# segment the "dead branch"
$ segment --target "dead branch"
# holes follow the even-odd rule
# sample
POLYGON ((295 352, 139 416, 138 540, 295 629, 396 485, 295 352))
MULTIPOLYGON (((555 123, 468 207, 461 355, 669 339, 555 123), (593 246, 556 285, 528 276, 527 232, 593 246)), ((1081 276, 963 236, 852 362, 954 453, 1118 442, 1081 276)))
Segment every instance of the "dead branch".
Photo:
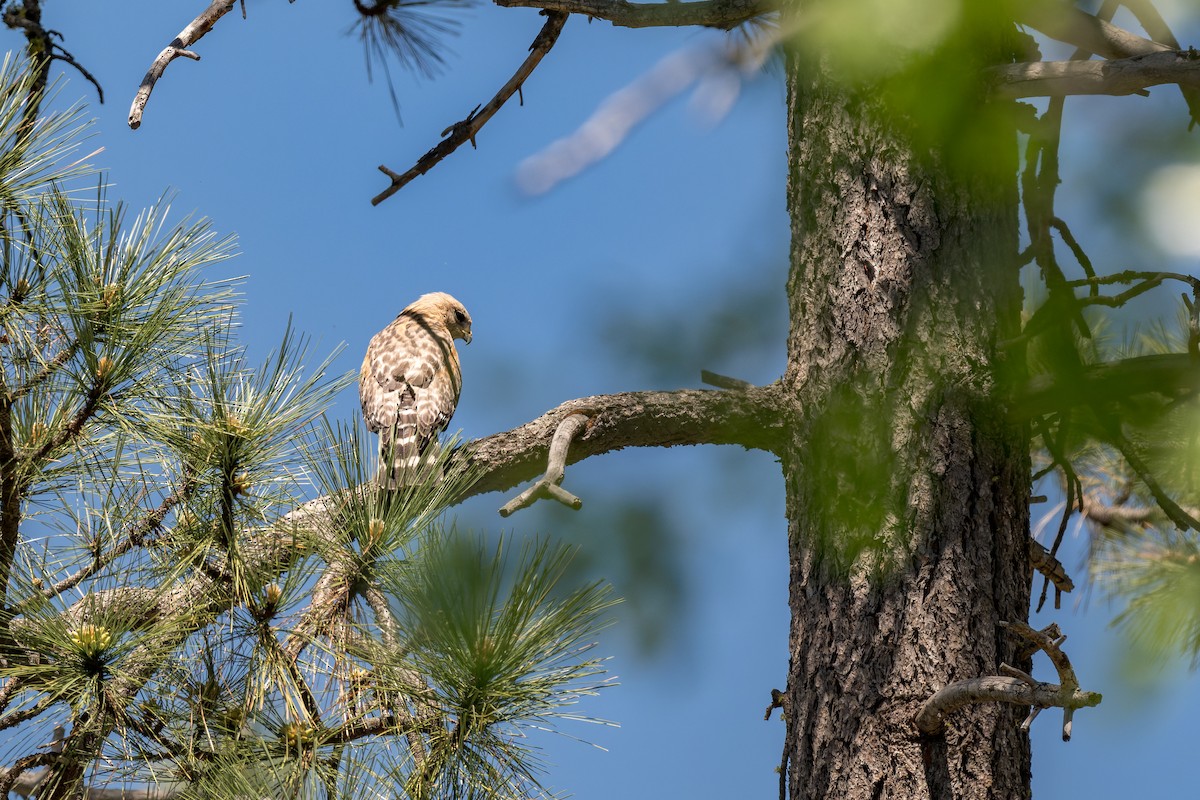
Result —
POLYGON ((971 705, 996 702, 1028 706, 1032 709, 1020 727, 1026 732, 1042 709, 1050 707, 1064 708, 1063 741, 1070 741, 1073 715, 1077 708, 1098 706, 1102 699, 1101 694, 1081 690, 1073 669, 1061 646, 1066 637, 1049 630, 1037 631, 1022 623, 1000 622, 1001 626, 1014 632, 1047 654, 1058 672, 1060 681, 1058 685, 1040 682, 1027 673, 1007 664, 1001 664, 999 670, 1003 675, 957 681, 936 692, 922 707, 915 718, 915 724, 923 736, 932 737, 943 735, 948 715, 971 705))
POLYGON ((199 61, 201 56, 187 49, 209 32, 220 18, 233 9, 236 0, 213 0, 206 9, 184 28, 176 38, 162 50, 145 75, 131 106, 128 123, 132 130, 139 128, 145 107, 157 81, 171 62, 180 56, 199 61))
POLYGON ((1200 58, 1194 50, 1180 51, 1170 50, 1107 61, 1061 61, 1022 63, 993 67, 988 70, 996 95, 1010 99, 1045 96, 1088 95, 1125 95, 1144 92, 1148 87, 1165 84, 1176 84, 1182 87, 1200 87, 1200 58))
POLYGON ((1061 562, 1055 557, 1042 545, 1030 536, 1029 543, 1030 564, 1033 568, 1044 575, 1055 586, 1055 609, 1060 608, 1061 594, 1072 591, 1075 587, 1061 562))
POLYGON ((781 713, 785 718, 787 715, 787 710, 786 705, 787 701, 787 697, 785 693, 777 689, 772 689, 770 693, 771 697, 771 702, 766 708, 764 715, 764 721, 769 720, 775 708, 781 709, 781 713))
POLYGON ((546 498, 553 499, 575 510, 581 508, 582 500, 561 488, 561 483, 565 476, 565 465, 571 442, 588 427, 589 420, 586 414, 572 413, 560 422, 550 445, 547 470, 533 485, 506 503, 499 511, 501 517, 507 517, 516 511, 528 507, 539 499, 546 498))
POLYGON ((729 30, 751 19, 778 10, 781 4, 778 0, 704 0, 697 2, 633 3, 622 0, 493 0, 498 5, 504 7, 534 7, 567 14, 572 13, 610 22, 615 26, 635 28, 669 26, 699 26, 729 30))
POLYGON ((398 173, 381 164, 378 169, 391 179, 391 184, 371 200, 372 205, 377 205, 394 194, 418 176, 425 173, 469 140, 474 148, 476 135, 498 110, 516 93, 520 92, 524 83, 554 45, 567 19, 568 14, 549 10, 547 20, 529 48, 530 53, 514 74, 487 104, 477 107, 464 119, 445 129, 442 133, 445 138, 419 158, 415 165, 403 173, 398 173))
POLYGON ((746 381, 706 370, 701 370, 701 381, 707 385, 728 390, 743 390, 752 388, 754 384, 746 381))
POLYGON ((1175 49, 1169 45, 1144 38, 1064 2, 1045 2, 1041 0, 1031 0, 1019 5, 1015 13, 1017 22, 1037 30, 1051 38, 1110 59, 1117 59, 1175 49))
MULTIPOLYGON (((1152 40, 1165 45, 1174 50, 1183 49, 1170 27, 1150 0, 1125 0, 1121 3, 1133 14, 1152 40)), ((1181 91, 1191 113, 1192 122, 1188 130, 1200 120, 1200 90, 1181 87, 1181 91)))

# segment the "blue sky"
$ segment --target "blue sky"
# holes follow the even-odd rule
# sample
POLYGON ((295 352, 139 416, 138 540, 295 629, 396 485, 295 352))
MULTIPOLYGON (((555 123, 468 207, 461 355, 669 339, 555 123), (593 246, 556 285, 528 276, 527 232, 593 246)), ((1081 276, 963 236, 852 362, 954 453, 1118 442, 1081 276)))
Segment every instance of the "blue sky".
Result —
MULTIPOLYGON (((202 61, 177 60, 158 84, 138 132, 125 125, 130 101, 155 54, 205 5, 132 0, 116 5, 73 0, 47 2, 45 22, 102 82, 108 102, 97 106, 93 89, 72 73, 59 102, 86 98, 97 121, 92 146, 115 185, 109 192, 137 209, 172 191, 174 209, 210 216, 218 231, 238 234, 241 256, 219 269, 246 276, 242 340, 262 355, 278 341, 289 318, 325 352, 347 343, 335 366, 353 371, 368 338, 419 293, 447 290, 464 302, 474 317, 475 342, 462 351, 465 390, 454 423, 468 439, 513 427, 570 398, 624 390, 697 386, 701 368, 767 383, 784 368, 786 240, 784 95, 778 74, 747 84, 731 114, 714 127, 677 99, 641 124, 609 158, 543 197, 524 197, 513 183, 518 163, 580 126, 608 96, 645 74, 662 58, 715 36, 690 30, 622 30, 572 17, 556 47, 524 88, 524 107, 506 106, 479 136, 477 150, 463 149, 376 209, 368 200, 387 185, 376 164, 403 171, 439 138, 439 132, 489 97, 519 63, 543 20, 534 11, 480 6, 465 13, 443 77, 418 81, 393 68, 404 123, 399 126, 383 81, 367 82, 360 43, 344 34, 354 17, 350 2, 248 3, 248 20, 233 12, 195 47, 202 61), (632 330, 666 321, 678 332, 676 368, 654 370, 605 319, 614 308, 632 330), (697 335, 711 313, 748 299, 756 303, 753 321, 714 342, 697 335)), ((541 736, 551 767, 546 784, 579 797, 776 797, 782 723, 761 721, 771 688, 784 686, 787 654, 787 564, 782 486, 776 465, 765 454, 709 448, 615 454, 572 467, 564 485, 585 499, 578 514, 542 504, 503 521, 494 513, 505 497, 485 495, 458 511, 463 524, 528 533, 551 531, 582 543, 613 534, 603 525, 628 497, 662 513, 663 529, 647 535, 680 564, 679 602, 670 618, 639 629, 663 597, 638 595, 602 644, 621 683, 582 709, 622 728, 571 726, 565 731, 608 748, 606 752, 561 737, 541 736), (639 648, 638 631, 659 645, 639 648)), ((1057 715, 1048 711, 1034 725, 1034 795, 1094 798, 1189 794, 1200 681, 1179 666, 1168 666, 1164 680, 1135 688, 1122 673, 1123 641, 1106 626, 1115 610, 1097 597, 1034 617, 1035 625, 1059 621, 1084 688, 1104 692, 1104 705, 1078 713, 1073 742, 1061 743, 1057 715)), ((1113 234, 1088 176, 1112 158, 1103 134, 1130 130, 1129 98, 1092 101, 1069 125, 1059 213, 1070 214, 1078 235, 1107 246, 1113 234)), ((1151 99, 1182 121, 1179 99, 1159 91, 1151 99)), ((330 413, 346 420, 359 412, 349 391, 330 413)), ((1064 559, 1079 579, 1080 541, 1064 559)), ((613 573, 629 578, 631 565, 616 563, 613 573)))

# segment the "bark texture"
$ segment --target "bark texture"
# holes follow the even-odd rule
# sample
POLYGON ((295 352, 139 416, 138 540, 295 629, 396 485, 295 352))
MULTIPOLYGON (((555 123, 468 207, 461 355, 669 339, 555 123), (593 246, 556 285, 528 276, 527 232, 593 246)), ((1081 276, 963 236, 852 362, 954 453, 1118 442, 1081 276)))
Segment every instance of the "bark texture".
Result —
POLYGON ((788 196, 794 234, 788 292, 791 311, 788 370, 782 386, 794 398, 790 453, 784 457, 790 537, 791 662, 787 698, 788 795, 792 798, 1020 798, 1028 795, 1030 767, 1029 739, 1017 729, 1024 713, 1009 706, 981 705, 954 717, 944 738, 921 740, 912 721, 922 702, 949 682, 995 674, 1000 661, 1015 663, 1015 646, 996 623, 1028 616, 1030 576, 1027 553, 1029 484, 1028 433, 1008 412, 1011 387, 1019 382, 1021 365, 999 355, 996 342, 1012 336, 1019 324, 1015 134, 1011 126, 989 126, 990 156, 968 170, 953 168, 937 148, 913 146, 911 128, 868 87, 848 87, 834 79, 825 60, 789 60, 790 170, 788 196))

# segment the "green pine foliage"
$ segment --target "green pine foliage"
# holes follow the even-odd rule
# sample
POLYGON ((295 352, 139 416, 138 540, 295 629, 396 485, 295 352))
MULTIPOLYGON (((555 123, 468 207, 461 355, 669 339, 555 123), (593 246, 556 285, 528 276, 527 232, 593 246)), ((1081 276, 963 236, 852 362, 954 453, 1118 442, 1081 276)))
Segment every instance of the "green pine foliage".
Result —
POLYGON ((165 201, 135 216, 107 200, 105 180, 76 156, 84 129, 79 108, 27 124, 29 104, 41 101, 24 66, 11 59, 0 67, 0 323, 0 595, 0 790, 66 798, 86 787, 154 786, 180 798, 243 797, 525 797, 538 790, 539 759, 528 732, 581 716, 575 702, 605 685, 601 661, 590 649, 611 600, 603 586, 564 587, 570 552, 547 544, 497 546, 448 530, 443 513, 477 478, 449 445, 419 483, 388 492, 374 483, 373 442, 358 426, 328 422, 323 412, 355 376, 334 374, 291 329, 262 364, 236 343, 237 281, 213 276, 235 247, 200 218, 173 222, 165 201))

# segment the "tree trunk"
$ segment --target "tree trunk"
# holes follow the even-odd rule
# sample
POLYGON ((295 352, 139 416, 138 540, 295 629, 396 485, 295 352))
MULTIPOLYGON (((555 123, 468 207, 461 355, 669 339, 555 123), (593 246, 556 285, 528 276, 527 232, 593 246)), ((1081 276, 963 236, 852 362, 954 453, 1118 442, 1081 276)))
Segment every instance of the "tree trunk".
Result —
POLYGON ((1017 798, 1029 795, 1029 738, 1018 729, 1025 711, 1009 706, 979 705, 952 718, 944 738, 921 741, 912 719, 931 694, 951 681, 994 674, 1002 660, 1016 665, 1016 645, 997 622, 1028 619, 1030 579, 1027 549, 1030 484, 1028 431, 1006 415, 1007 398, 1024 365, 997 345, 1018 332, 1021 297, 1017 269, 1016 131, 994 107, 967 115, 972 142, 990 139, 985 158, 966 159, 918 133, 922 124, 885 107, 879 87, 851 87, 833 80, 826 60, 789 61, 790 205, 793 233, 789 287, 791 322, 784 389, 795 399, 789 457, 784 458, 789 524, 791 630, 787 722, 788 785, 790 798, 1017 798))

